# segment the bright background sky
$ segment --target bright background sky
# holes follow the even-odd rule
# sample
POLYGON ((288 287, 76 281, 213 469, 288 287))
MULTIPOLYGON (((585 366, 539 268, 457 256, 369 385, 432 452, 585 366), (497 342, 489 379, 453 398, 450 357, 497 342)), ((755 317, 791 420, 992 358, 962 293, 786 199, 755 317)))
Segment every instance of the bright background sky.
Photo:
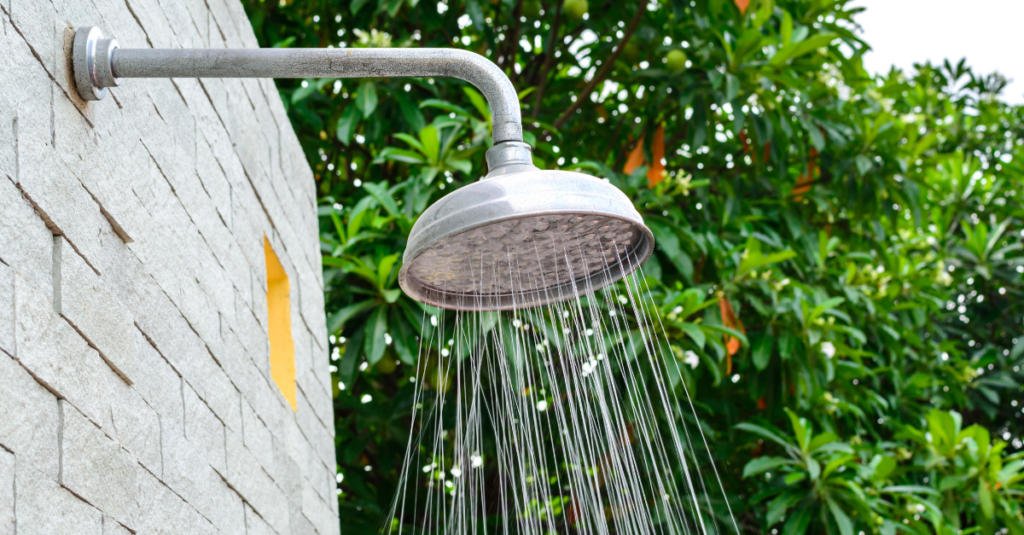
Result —
POLYGON ((913 63, 929 60, 936 64, 947 58, 953 63, 964 57, 976 73, 986 74, 997 71, 1011 80, 1002 95, 1003 100, 1016 104, 1024 104, 1024 0, 855 0, 854 5, 868 8, 854 19, 863 29, 862 37, 873 49, 864 56, 865 68, 872 73, 887 72, 892 64, 911 72, 913 63))

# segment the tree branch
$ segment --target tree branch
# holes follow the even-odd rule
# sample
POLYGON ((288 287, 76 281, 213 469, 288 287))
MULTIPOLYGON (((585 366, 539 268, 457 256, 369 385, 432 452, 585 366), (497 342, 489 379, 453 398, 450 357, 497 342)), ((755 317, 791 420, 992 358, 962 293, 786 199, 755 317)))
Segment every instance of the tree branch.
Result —
POLYGON ((518 0, 513 12, 513 24, 511 34, 507 36, 506 45, 506 51, 503 57, 506 58, 505 64, 500 66, 506 69, 513 84, 517 81, 517 74, 515 70, 516 58, 519 47, 518 41, 521 22, 521 16, 523 0, 518 0))
POLYGON ((558 33, 562 11, 563 0, 556 0, 556 8, 554 20, 545 55, 544 61, 540 69, 539 81, 534 102, 534 108, 532 112, 531 117, 534 121, 538 118, 550 68, 554 57, 554 53, 558 46, 558 33))
POLYGON ((582 104, 587 97, 612 69, 617 58, 620 54, 641 20, 647 5, 643 2, 639 2, 637 11, 621 39, 610 56, 605 61, 601 68, 595 75, 593 79, 589 82, 573 104, 554 122, 553 127, 558 130, 576 111, 582 104))

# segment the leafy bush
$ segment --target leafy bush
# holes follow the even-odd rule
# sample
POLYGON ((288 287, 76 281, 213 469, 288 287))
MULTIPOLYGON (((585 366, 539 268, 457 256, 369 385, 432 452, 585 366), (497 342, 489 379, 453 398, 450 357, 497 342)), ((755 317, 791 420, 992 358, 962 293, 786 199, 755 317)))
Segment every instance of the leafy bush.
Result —
MULTIPOLYGON (((436 4, 412 0, 244 0, 262 46, 453 46, 481 53, 507 70, 519 93, 537 166, 576 169, 608 178, 635 200, 659 243, 644 273, 716 455, 741 528, 752 533, 1022 533, 1021 366, 1024 357, 1024 202, 1024 111, 997 100, 1005 81, 997 75, 979 76, 961 62, 871 77, 859 59, 868 47, 854 33, 856 9, 846 0, 662 0, 648 1, 448 0, 436 4)), ((408 435, 412 372, 424 310, 401 293, 396 281, 406 237, 419 212, 440 196, 484 174, 483 152, 489 145, 489 111, 479 94, 462 82, 443 79, 335 80, 279 81, 281 93, 318 179, 325 289, 336 370, 335 408, 343 532, 371 533, 391 501, 408 435)))

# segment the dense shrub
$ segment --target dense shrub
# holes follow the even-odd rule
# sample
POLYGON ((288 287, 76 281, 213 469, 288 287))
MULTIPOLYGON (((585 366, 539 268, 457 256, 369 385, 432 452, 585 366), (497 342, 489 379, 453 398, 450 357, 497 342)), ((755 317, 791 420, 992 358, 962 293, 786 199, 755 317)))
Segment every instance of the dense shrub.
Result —
MULTIPOLYGON (((997 75, 979 76, 961 62, 872 77, 861 66, 867 46, 854 32, 856 11, 847 0, 627 0, 429 0, 244 0, 263 47, 460 47, 483 54, 507 70, 518 90, 538 165, 606 176, 633 198, 657 237, 659 249, 645 267, 660 313, 715 451, 741 528, 752 533, 971 533, 1024 533, 1021 438, 1024 343, 1024 151, 1023 110, 998 100, 1004 81, 997 75)), ((400 292, 396 279, 407 234, 419 212, 440 196, 481 176, 489 139, 488 107, 473 89, 458 81, 413 79, 359 80, 311 79, 277 84, 318 179, 326 301, 332 338, 342 532, 373 533, 390 502, 408 435, 409 397, 422 310, 400 292)))

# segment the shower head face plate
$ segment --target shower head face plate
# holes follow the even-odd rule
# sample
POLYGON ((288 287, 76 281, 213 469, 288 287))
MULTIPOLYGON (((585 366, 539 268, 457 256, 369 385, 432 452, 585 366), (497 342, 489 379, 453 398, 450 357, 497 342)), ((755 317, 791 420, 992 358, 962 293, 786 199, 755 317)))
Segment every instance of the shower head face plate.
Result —
POLYGON ((463 188, 443 198, 428 209, 413 228, 399 280, 404 291, 416 300, 445 308, 465 310, 493 310, 520 309, 569 299, 601 289, 634 271, 651 253, 654 239, 627 197, 609 183, 580 173, 533 170, 484 180, 463 188))

